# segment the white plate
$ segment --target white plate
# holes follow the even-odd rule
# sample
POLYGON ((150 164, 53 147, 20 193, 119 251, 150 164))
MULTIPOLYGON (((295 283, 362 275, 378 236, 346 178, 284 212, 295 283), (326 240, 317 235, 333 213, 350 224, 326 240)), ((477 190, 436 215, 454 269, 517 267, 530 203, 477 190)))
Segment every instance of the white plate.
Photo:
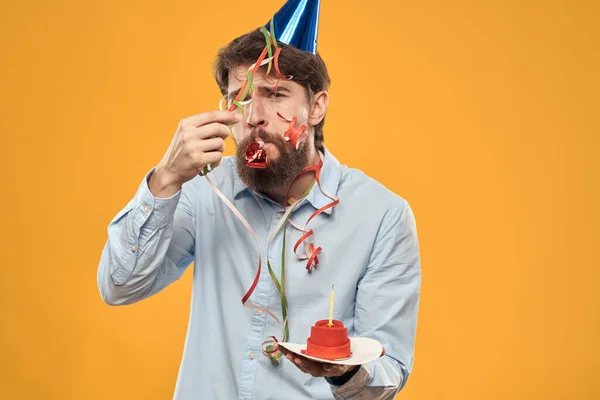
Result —
POLYGON ((292 352, 297 354, 302 357, 319 362, 342 365, 361 365, 375 360, 381 356, 383 351, 383 347, 377 340, 363 337, 350 337, 352 357, 341 360, 328 360, 310 356, 301 352, 301 350, 306 350, 306 344, 300 344, 281 342, 277 344, 292 352))

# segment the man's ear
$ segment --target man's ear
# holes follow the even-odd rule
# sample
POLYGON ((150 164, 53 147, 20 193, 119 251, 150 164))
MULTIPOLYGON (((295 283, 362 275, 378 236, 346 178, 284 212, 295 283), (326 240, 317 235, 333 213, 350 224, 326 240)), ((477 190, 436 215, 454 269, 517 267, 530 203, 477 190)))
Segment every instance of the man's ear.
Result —
POLYGON ((309 113, 309 117, 308 121, 310 125, 314 126, 318 124, 324 118, 328 105, 328 91, 321 91, 314 94, 311 99, 311 108, 309 113))

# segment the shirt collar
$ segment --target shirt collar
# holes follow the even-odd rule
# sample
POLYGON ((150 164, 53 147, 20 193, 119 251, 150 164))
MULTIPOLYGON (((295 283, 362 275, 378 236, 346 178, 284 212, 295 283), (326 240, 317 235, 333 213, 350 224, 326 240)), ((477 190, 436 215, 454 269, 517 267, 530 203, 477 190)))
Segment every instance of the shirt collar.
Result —
MULTIPOLYGON (((324 146, 323 163, 320 176, 321 187, 328 193, 336 197, 341 177, 341 167, 337 159, 324 146)), ((333 200, 324 194, 317 184, 314 184, 306 198, 306 199, 311 205, 317 209, 321 208, 332 202, 333 200)), ((236 198, 244 191, 249 191, 249 189, 241 180, 235 172, 233 197, 236 198)), ((329 208, 323 212, 331 214, 333 208, 329 208)))

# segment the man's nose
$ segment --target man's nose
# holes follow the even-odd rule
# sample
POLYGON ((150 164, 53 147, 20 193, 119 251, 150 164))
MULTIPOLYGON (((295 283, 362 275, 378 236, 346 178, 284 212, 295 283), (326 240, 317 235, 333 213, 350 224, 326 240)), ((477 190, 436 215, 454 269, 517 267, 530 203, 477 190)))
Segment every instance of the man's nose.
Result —
POLYGON ((264 105, 262 105, 259 99, 255 97, 247 106, 247 123, 250 128, 264 127, 267 125, 266 112, 264 105))

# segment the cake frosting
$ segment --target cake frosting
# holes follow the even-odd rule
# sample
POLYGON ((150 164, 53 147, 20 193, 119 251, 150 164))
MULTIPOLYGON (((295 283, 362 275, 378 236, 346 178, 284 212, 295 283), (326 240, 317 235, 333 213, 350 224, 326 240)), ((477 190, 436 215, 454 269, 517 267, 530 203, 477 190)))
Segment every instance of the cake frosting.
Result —
POLYGON ((348 334, 348 329, 344 327, 343 323, 338 320, 332 320, 332 326, 328 326, 329 320, 318 320, 315 325, 311 327, 311 334, 307 341, 307 349, 302 351, 303 354, 318 358, 332 360, 344 359, 351 356, 351 343, 348 334))

